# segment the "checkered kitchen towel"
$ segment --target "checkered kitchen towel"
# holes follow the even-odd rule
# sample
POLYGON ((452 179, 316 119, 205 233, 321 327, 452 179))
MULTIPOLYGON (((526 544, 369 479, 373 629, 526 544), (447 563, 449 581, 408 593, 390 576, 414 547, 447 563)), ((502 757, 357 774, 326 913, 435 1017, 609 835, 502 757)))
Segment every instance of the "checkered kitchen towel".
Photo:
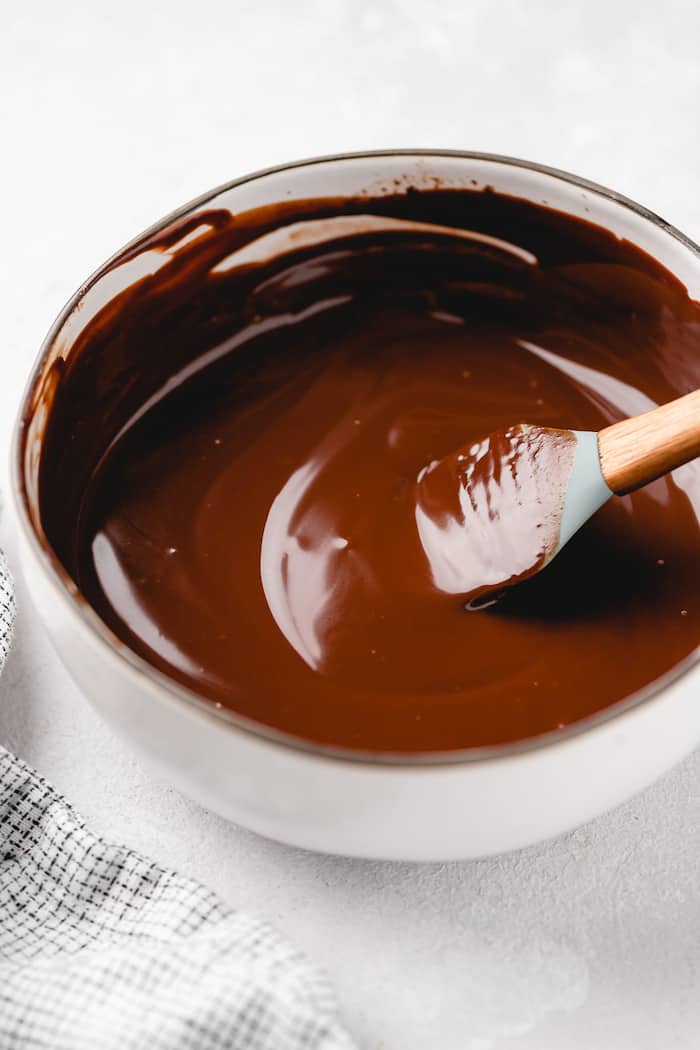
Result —
MULTIPOLYGON (((230 909, 201 885, 159 867, 132 851, 105 842, 91 833, 63 799, 30 768, 0 747, 0 1050, 237 1050, 351 1050, 352 1043, 337 1019, 333 997, 323 977, 294 949, 261 921, 230 909)), ((8 652, 14 614, 14 601, 10 577, 0 552, 0 669, 8 652)))

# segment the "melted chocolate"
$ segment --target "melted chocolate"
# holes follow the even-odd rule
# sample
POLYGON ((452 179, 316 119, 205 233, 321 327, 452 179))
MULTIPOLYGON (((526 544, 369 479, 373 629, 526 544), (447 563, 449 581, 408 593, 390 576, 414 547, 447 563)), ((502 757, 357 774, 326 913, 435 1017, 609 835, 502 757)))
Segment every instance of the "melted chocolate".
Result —
MULTIPOLYGON (((352 749, 419 753, 525 739, 581 719, 639 690, 685 658, 700 641, 697 581, 700 577, 700 476, 697 463, 605 507, 545 570, 511 591, 493 609, 464 612, 464 584, 445 583, 436 566, 446 556, 457 573, 470 567, 459 551, 419 533, 420 515, 440 493, 440 473, 431 463, 520 419, 541 427, 594 430, 700 386, 700 308, 670 274, 641 251, 593 225, 493 192, 430 191, 383 198, 297 202, 233 217, 224 211, 200 213, 144 241, 118 259, 100 280, 118 291, 77 326, 44 382, 51 399, 39 477, 40 518, 49 541, 87 599, 118 636, 155 666, 214 702, 299 737, 352 749), (368 213, 471 230, 463 236, 358 223, 368 213), (334 233, 296 224, 331 216, 352 217, 354 225, 334 233), (250 242, 292 223, 288 238, 250 242)), ((500 539, 523 553, 519 576, 533 554, 527 523, 514 521, 500 539)), ((535 541, 534 558, 546 558, 547 538, 535 541)), ((459 464, 447 459, 451 480, 459 479, 459 464)))

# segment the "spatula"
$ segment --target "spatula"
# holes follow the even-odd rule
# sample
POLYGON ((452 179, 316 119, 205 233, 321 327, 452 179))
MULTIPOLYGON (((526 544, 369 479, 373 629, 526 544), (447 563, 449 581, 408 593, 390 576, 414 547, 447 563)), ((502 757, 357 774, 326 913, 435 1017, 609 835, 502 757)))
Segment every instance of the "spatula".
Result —
POLYGON ((447 593, 463 595, 470 609, 490 604, 495 594, 543 569, 596 511, 613 496, 631 492, 700 455, 700 389, 645 413, 613 424, 598 432, 556 430, 522 423, 497 432, 429 465, 418 477, 416 523, 436 586, 447 593))

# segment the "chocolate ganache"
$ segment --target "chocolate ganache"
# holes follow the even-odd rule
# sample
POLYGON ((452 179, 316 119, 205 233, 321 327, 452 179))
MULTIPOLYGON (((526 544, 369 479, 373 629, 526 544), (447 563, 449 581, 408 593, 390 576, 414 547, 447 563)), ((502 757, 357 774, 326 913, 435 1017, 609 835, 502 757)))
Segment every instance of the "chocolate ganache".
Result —
MULTIPOLYGON (((115 293, 77 326, 69 349, 54 361, 39 483, 40 514, 45 535, 86 599, 120 639, 160 670, 212 702, 296 737, 340 748, 409 753, 458 749, 528 739, 589 716, 646 686, 691 653, 700 639, 697 593, 700 576, 700 472, 696 462, 632 495, 610 501, 549 566, 482 611, 465 610, 465 586, 429 550, 424 536, 451 498, 449 483, 430 467, 457 449, 520 420, 541 427, 596 430, 700 386, 700 307, 672 275, 642 251, 592 223, 492 191, 435 190, 381 197, 288 202, 250 212, 200 211, 133 246, 114 261, 106 277, 115 293)), ((517 546, 523 525, 515 518, 507 542, 517 546)))

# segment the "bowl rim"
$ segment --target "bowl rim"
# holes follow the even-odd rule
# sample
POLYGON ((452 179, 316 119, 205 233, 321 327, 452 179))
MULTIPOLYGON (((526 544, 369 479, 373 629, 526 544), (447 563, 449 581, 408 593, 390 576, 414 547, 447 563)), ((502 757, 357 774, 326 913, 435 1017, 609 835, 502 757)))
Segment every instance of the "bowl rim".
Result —
POLYGON ((65 603, 94 644, 124 671, 135 676, 161 699, 176 701, 225 729, 257 738, 258 742, 310 757, 390 769, 465 766, 524 756, 565 744, 636 711, 663 692, 666 687, 688 676, 700 661, 700 645, 667 672, 625 698, 567 726, 526 739, 499 744, 426 752, 369 751, 323 744, 275 728, 216 704, 171 678, 123 643, 88 604, 52 549, 48 539, 37 531, 31 516, 24 469, 25 421, 46 360, 60 331, 87 291, 126 251, 224 193, 250 182, 292 170, 357 160, 404 158, 446 158, 488 162, 547 176, 618 204, 672 237, 700 259, 700 246, 656 213, 608 187, 558 168, 502 154, 448 149, 410 148, 391 148, 316 156, 263 168, 225 182, 178 207, 135 236, 95 270, 71 296, 50 327, 33 362, 14 424, 11 443, 10 487, 20 533, 59 600, 65 603))

